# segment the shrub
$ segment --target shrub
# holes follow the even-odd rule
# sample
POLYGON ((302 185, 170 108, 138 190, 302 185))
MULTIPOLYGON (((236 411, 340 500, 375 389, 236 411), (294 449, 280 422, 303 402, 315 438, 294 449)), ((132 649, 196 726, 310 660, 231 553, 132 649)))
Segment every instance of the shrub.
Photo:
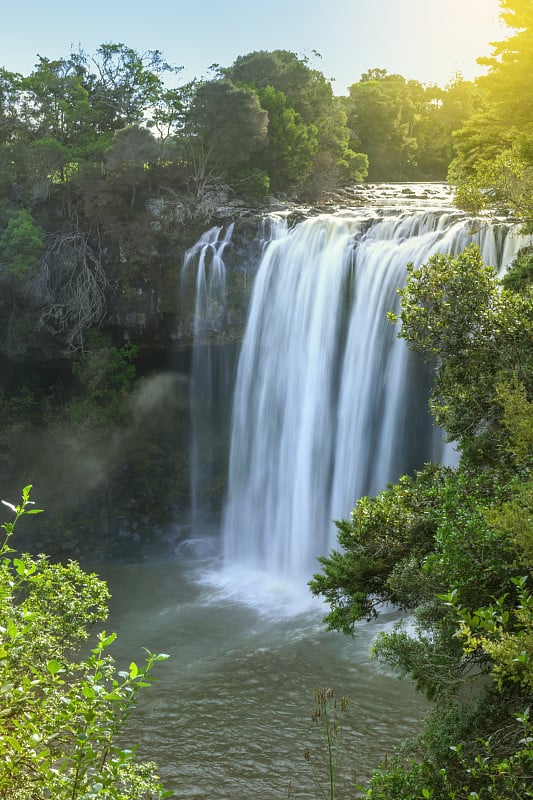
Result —
POLYGON ((136 762, 133 750, 120 747, 116 742, 136 701, 138 691, 152 682, 151 667, 167 656, 148 652, 144 665, 130 664, 127 671, 118 671, 108 651, 117 634, 101 631, 87 657, 80 657, 80 648, 88 639, 91 626, 106 619, 108 594, 107 585, 95 575, 84 572, 76 562, 71 561, 66 565, 50 563, 46 556, 17 555, 10 545, 15 527, 22 516, 41 512, 30 507, 30 485, 23 489, 21 504, 16 506, 2 501, 15 515, 14 522, 3 523, 4 540, 0 547, 0 796, 4 800, 88 800, 93 797, 108 800, 160 800, 171 795, 160 784, 153 764, 136 762))

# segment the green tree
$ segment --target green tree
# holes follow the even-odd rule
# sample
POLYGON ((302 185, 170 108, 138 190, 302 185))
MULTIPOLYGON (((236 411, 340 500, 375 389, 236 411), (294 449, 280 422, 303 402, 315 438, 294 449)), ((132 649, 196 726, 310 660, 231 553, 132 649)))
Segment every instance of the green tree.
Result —
POLYGON ((473 84, 464 81, 458 76, 444 89, 431 85, 425 86, 414 80, 407 80, 400 75, 389 74, 383 69, 372 69, 363 74, 360 81, 350 87, 349 96, 343 100, 348 119, 348 125, 356 144, 369 157, 369 179, 375 180, 444 180, 452 157, 452 134, 471 113, 473 84))
POLYGON ((257 164, 268 172, 274 189, 285 191, 303 187, 307 193, 316 195, 339 184, 361 180, 366 176, 367 162, 363 155, 353 151, 346 117, 339 101, 334 97, 331 85, 320 71, 311 67, 307 57, 300 57, 288 50, 255 51, 238 58, 230 68, 221 71, 234 82, 251 87, 258 93, 262 107, 269 112, 268 149, 258 157, 257 164))
POLYGON ((127 414, 127 398, 136 379, 136 369, 134 360, 138 353, 138 348, 129 342, 119 348, 106 345, 105 340, 99 334, 93 334, 85 344, 84 352, 80 354, 73 364, 73 372, 79 383, 77 395, 67 406, 67 420, 79 430, 89 430, 94 438, 98 431, 107 436, 110 427, 121 422, 127 414))
POLYGON ((505 462, 505 443, 507 439, 496 389, 499 380, 511 381, 514 377, 524 384, 529 396, 533 389, 531 367, 533 356, 533 298, 530 289, 520 293, 501 288, 494 270, 484 265, 478 248, 472 245, 457 257, 436 255, 420 268, 408 267, 408 276, 405 287, 399 291, 403 303, 400 317, 402 322, 401 335, 412 349, 423 354, 435 362, 435 377, 430 404, 437 423, 446 430, 451 439, 458 441, 466 458, 478 463, 505 462))
POLYGON ((141 123, 146 117, 150 118, 154 109, 160 107, 164 95, 169 102, 176 103, 175 95, 170 96, 164 82, 164 76, 168 74, 178 74, 182 68, 171 66, 165 59, 159 50, 151 50, 141 53, 123 43, 105 43, 100 45, 92 56, 81 50, 77 53, 72 53, 70 59, 82 77, 89 96, 89 101, 97 116, 98 129, 103 132, 112 131, 141 123))
POLYGON ((5 800, 27 800, 101 798, 107 800, 154 800, 170 796, 159 783, 153 764, 137 762, 132 751, 119 746, 118 740, 135 705, 139 690, 152 682, 151 667, 167 656, 148 653, 144 665, 130 664, 128 670, 118 672, 108 651, 116 635, 100 632, 88 656, 79 657, 80 649, 85 648, 91 626, 107 619, 107 586, 94 574, 85 573, 74 561, 65 566, 51 563, 46 556, 19 555, 11 547, 14 529, 24 515, 40 513, 29 500, 31 486, 26 486, 19 506, 2 501, 15 517, 1 526, 4 535, 0 550, 0 744, 0 796, 5 800))
POLYGON ((331 85, 320 71, 309 67, 309 59, 286 50, 275 50, 273 51, 256 51, 243 56, 239 56, 231 67, 221 70, 223 74, 236 84, 244 84, 258 90, 272 87, 286 96, 288 103, 300 116, 303 122, 317 124, 331 104, 333 95, 331 85))
POLYGON ((265 148, 267 140, 267 115, 261 107, 255 93, 248 88, 236 86, 231 81, 224 79, 203 83, 197 87, 188 117, 185 145, 189 150, 195 173, 201 181, 212 171, 224 178, 231 180, 244 168, 249 165, 253 155, 265 148))
POLYGON ((53 61, 41 56, 32 73, 21 81, 20 117, 23 127, 23 148, 21 154, 24 178, 22 182, 26 199, 37 201, 45 199, 55 184, 67 182, 78 168, 80 160, 94 156, 99 147, 96 126, 97 118, 81 76, 75 72, 69 59, 60 59, 53 61))
POLYGON ((134 210, 138 195, 146 202, 150 194, 150 183, 152 168, 157 162, 159 153, 158 144, 148 129, 137 126, 132 126, 115 132, 112 143, 104 155, 104 161, 107 173, 102 189, 114 195, 126 196, 130 211, 134 210))
POLYGON ((257 157, 256 163, 269 174, 274 191, 289 191, 303 182, 312 171, 314 157, 318 148, 318 132, 315 125, 305 123, 300 115, 290 106, 285 93, 270 86, 258 91, 261 107, 268 111, 268 148, 257 157))
POLYGON ((43 230, 35 221, 27 210, 23 209, 12 215, 0 236, 0 268, 4 268, 0 272, 0 280, 9 280, 24 281, 37 266, 44 252, 45 246, 45 235, 43 230))
POLYGON ((457 187, 457 201, 463 207, 472 210, 502 206, 510 210, 530 228, 533 223, 531 199, 533 183, 533 104, 530 89, 530 76, 533 69, 533 10, 528 0, 501 0, 501 18, 511 29, 510 35, 493 46, 493 54, 478 61, 489 68, 488 73, 477 79, 478 108, 456 135, 456 156, 450 167, 450 179, 457 187))
POLYGON ((413 136, 412 123, 415 115, 406 80, 401 75, 388 75, 385 70, 370 70, 362 76, 361 80, 350 87, 346 105, 349 126, 359 149, 368 155, 369 163, 368 180, 398 180, 407 178, 410 165, 414 158, 416 150, 416 142, 413 136))

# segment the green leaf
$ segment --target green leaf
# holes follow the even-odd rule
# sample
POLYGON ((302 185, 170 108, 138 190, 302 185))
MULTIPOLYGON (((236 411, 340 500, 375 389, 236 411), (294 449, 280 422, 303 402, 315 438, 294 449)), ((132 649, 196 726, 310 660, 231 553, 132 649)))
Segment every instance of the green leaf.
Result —
POLYGON ((94 699, 95 695, 95 691, 94 690, 89 684, 85 683, 82 686, 82 693, 85 698, 90 700, 94 699))
POLYGON ((18 575, 23 576, 25 575, 26 569, 24 562, 17 558, 13 558, 13 564, 18 574, 18 575))
POLYGON ((47 662, 47 671, 52 675, 54 675, 58 673, 61 669, 61 663, 54 659, 52 659, 47 662))
POLYGON ((116 633, 112 633, 107 636, 104 630, 100 637, 100 644, 102 648, 110 646, 116 639, 117 635, 116 633))
POLYGON ((131 662, 129 666, 129 676, 132 680, 133 679, 137 676, 139 672, 138 667, 135 662, 131 662))

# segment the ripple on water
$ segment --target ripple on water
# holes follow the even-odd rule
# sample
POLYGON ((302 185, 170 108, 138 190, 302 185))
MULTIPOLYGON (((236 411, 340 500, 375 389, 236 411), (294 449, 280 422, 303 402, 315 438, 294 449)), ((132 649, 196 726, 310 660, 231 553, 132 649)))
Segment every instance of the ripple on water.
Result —
POLYGON ((379 625, 361 625, 353 638, 324 631, 321 619, 323 611, 321 605, 300 603, 298 591, 275 601, 246 605, 232 589, 227 576, 217 585, 214 575, 198 584, 176 564, 142 565, 109 569, 107 577, 113 596, 111 624, 119 634, 114 652, 118 665, 131 661, 133 644, 169 654, 171 658, 157 667, 158 681, 146 692, 131 721, 134 740, 140 741, 139 755, 156 761, 166 786, 180 797, 216 800, 271 800, 286 797, 290 780, 294 799, 316 794, 311 769, 302 756, 305 745, 318 758, 323 742, 310 719, 313 686, 332 686, 337 696, 348 695, 351 703, 344 719, 344 786, 352 786, 402 740, 414 733, 427 706, 408 684, 382 672, 368 660, 368 649, 379 629, 392 623, 392 614, 379 625))

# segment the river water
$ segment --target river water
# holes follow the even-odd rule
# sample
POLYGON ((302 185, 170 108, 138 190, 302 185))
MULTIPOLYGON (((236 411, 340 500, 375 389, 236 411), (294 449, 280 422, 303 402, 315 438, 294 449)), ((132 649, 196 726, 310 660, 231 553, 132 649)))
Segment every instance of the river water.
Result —
POLYGON ((321 796, 315 782, 318 776, 327 785, 323 756, 325 740, 320 724, 311 722, 314 687, 331 687, 338 698, 347 694, 351 702, 341 721, 339 797, 354 797, 354 786, 406 739, 415 733, 427 706, 406 680, 400 681, 368 659, 368 651, 377 632, 393 623, 394 614, 385 615, 378 623, 362 623, 353 637, 325 631, 321 620, 324 609, 300 588, 273 583, 255 596, 256 606, 233 595, 228 584, 217 582, 217 564, 210 562, 174 563, 148 563, 109 567, 99 572, 108 582, 113 596, 108 627, 120 633, 112 652, 119 666, 126 669, 131 660, 142 661, 141 646, 169 654, 170 658, 156 666, 158 681, 145 694, 132 718, 129 735, 140 744, 139 757, 155 760, 166 787, 179 797, 230 800, 289 797, 306 798, 321 796), (309 745, 312 759, 307 763, 302 752, 309 745))

